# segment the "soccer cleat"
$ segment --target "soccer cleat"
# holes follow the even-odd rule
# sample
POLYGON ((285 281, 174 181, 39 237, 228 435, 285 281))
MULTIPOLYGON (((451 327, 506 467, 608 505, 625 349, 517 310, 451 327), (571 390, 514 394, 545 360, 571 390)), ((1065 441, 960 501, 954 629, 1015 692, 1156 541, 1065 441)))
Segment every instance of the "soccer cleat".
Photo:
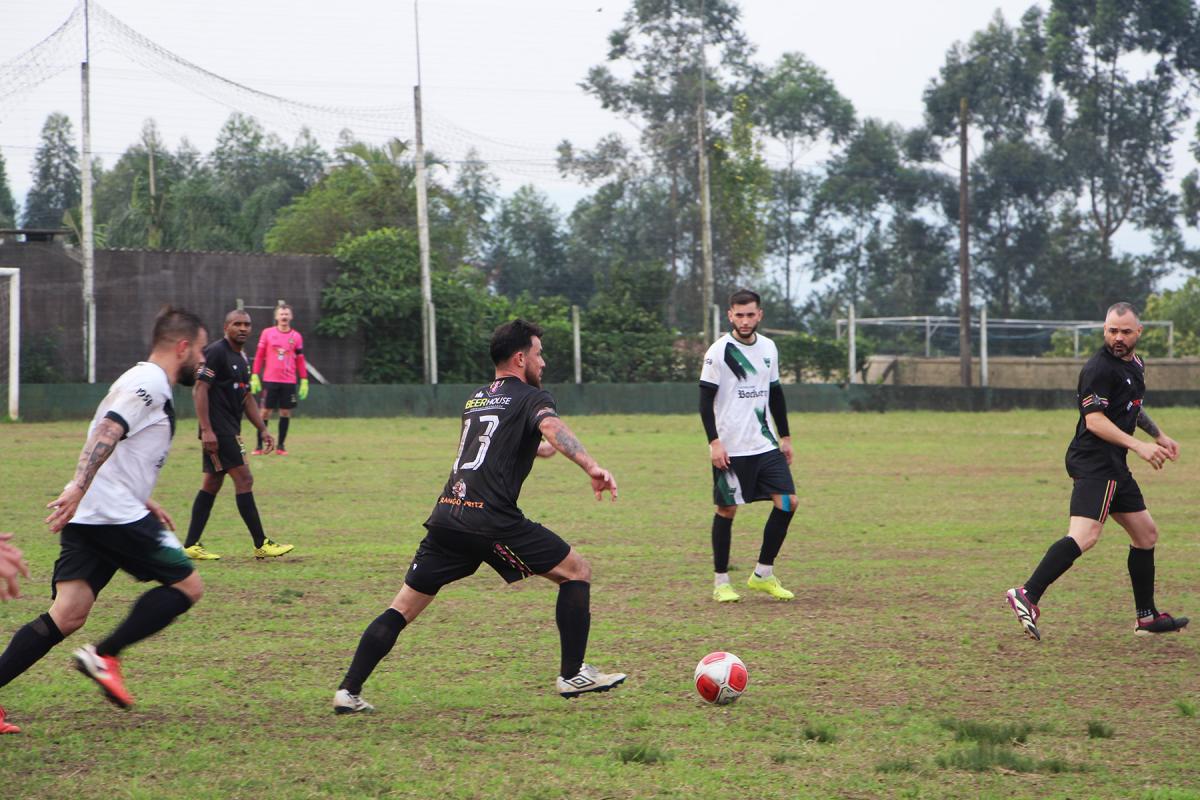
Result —
POLYGON ((588 692, 606 692, 624 682, 627 676, 622 673, 604 674, 591 665, 584 663, 578 674, 568 679, 559 676, 556 680, 556 689, 563 698, 573 698, 588 692))
POLYGON ((1023 587, 1016 587, 1006 591, 1006 601, 1015 614, 1029 637, 1040 642, 1040 632, 1036 624, 1040 616, 1040 611, 1037 605, 1028 599, 1023 587))
POLYGON ((99 655, 93 645, 86 645, 73 653, 77 670, 97 683, 110 701, 121 708, 130 708, 135 701, 125 688, 119 658, 99 655))
POLYGON ((253 456, 262 456, 266 454, 263 449, 259 448, 252 451, 251 454, 253 456))
POLYGON ((766 577, 761 577, 752 573, 747 582, 748 588, 755 590, 764 592, 779 600, 784 601, 792 600, 795 596, 794 593, 782 587, 777 577, 773 574, 766 577))
POLYGON ((1166 613, 1159 613, 1154 619, 1144 623, 1139 621, 1135 630, 1135 635, 1144 636, 1163 633, 1178 632, 1185 628, 1189 622, 1189 618, 1185 617, 1175 618, 1166 613))
POLYGON ((742 598, 732 587, 730 583, 724 583, 716 586, 713 591, 713 598, 717 603, 737 602, 742 598))
POLYGON ((285 449, 279 448, 275 450, 275 454, 279 456, 287 456, 289 452, 285 449))
POLYGON ((185 554, 192 560, 219 560, 221 556, 205 549, 200 542, 184 549, 185 554))
POLYGON ((21 731, 20 727, 5 721, 6 713, 4 709, 0 706, 0 735, 7 734, 15 734, 21 731))
POLYGON ((333 705, 335 713, 341 715, 362 712, 372 712, 375 710, 373 706, 362 699, 359 695, 353 694, 344 689, 339 689, 335 694, 333 705))
POLYGON ((262 545, 255 549, 254 554, 257 559, 272 558, 282 556, 290 552, 294 549, 294 545, 288 544, 278 544, 269 539, 265 539, 262 545))

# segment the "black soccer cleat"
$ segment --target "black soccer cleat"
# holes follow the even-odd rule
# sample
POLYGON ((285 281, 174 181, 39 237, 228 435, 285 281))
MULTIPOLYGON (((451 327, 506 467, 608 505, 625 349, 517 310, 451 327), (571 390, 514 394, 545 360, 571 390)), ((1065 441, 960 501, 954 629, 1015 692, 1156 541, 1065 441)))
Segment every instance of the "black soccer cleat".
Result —
POLYGON ((1041 612, 1037 605, 1030 601, 1025 592, 1024 587, 1016 587, 1006 591, 1006 601, 1023 627, 1026 635, 1035 640, 1040 640, 1040 632, 1036 624, 1041 612))
POLYGON ((1166 613, 1159 613, 1156 617, 1148 622, 1139 621, 1135 630, 1135 635, 1144 636, 1155 634, 1178 632, 1185 628, 1189 622, 1189 618, 1185 617, 1175 618, 1166 613))

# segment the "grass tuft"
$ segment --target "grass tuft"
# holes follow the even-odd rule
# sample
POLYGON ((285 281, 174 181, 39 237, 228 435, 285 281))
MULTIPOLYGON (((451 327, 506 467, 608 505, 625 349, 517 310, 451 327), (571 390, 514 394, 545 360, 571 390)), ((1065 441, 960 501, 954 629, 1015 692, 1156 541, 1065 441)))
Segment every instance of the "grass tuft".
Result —
POLYGON ((879 773, 891 773, 914 772, 918 770, 918 765, 916 761, 912 759, 890 759, 879 763, 875 767, 875 771, 879 773))
POLYGON ((982 723, 966 720, 945 719, 941 723, 943 728, 954 732, 956 741, 973 741, 983 744, 998 745, 1016 743, 1025 743, 1029 733, 1033 731, 1033 726, 1027 723, 1016 723, 1002 724, 982 723))
POLYGON ((974 772, 984 772, 996 769, 1002 769, 1014 772, 1031 773, 1036 772, 1054 774, 1086 771, 1084 766, 1073 764, 1062 759, 1054 758, 1038 761, 1019 753, 1009 745, 978 742, 971 748, 957 750, 947 755, 938 756, 936 760, 937 765, 945 769, 958 769, 974 772))
POLYGON ((809 740, 821 743, 832 743, 837 740, 837 736, 834 730, 829 726, 823 723, 814 723, 806 725, 803 732, 805 740, 809 740))
POLYGON ((803 758, 802 754, 784 751, 780 751, 773 754, 771 757, 772 762, 776 764, 785 764, 793 761, 797 761, 803 758))
POLYGON ((1190 718, 1195 717, 1197 713, 1197 705, 1193 702, 1183 698, 1175 700, 1175 704, 1182 716, 1190 718))
POLYGON ((1100 738, 1105 739, 1113 738, 1115 732, 1113 727, 1101 721, 1089 721, 1087 727, 1088 737, 1094 739, 1100 738))
POLYGON ((617 758, 623 763, 635 763, 650 764, 663 763, 671 759, 670 754, 655 746, 648 744, 625 745, 616 751, 617 758))

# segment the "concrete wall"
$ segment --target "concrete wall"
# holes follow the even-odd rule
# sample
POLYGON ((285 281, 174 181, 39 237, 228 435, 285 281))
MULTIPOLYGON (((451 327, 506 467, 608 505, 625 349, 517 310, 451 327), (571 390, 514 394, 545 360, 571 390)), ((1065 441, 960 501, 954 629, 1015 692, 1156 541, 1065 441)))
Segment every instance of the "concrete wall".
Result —
MULTIPOLYGON (((988 360, 989 386, 995 388, 1034 389, 1076 389, 1079 374, 1086 358, 1053 358, 997 357, 988 360)), ((866 380, 872 384, 882 379, 885 384, 901 386, 957 386, 959 382, 959 360, 953 357, 938 358, 871 356, 866 380)), ((1190 357, 1171 359, 1147 359, 1146 374, 1148 390, 1171 391, 1200 391, 1200 358, 1190 357)), ((978 386, 980 378, 979 358, 972 362, 972 384, 978 386)))
MULTIPOLYGON (((209 328, 211 337, 220 337, 225 313, 235 307, 238 297, 248 305, 272 306, 282 297, 294 307, 296 328, 305 335, 305 354, 331 382, 352 382, 362 362, 361 342, 317 336, 313 330, 320 313, 320 292, 337 275, 337 262, 322 256, 105 250, 96 251, 97 352, 97 381, 106 384, 147 354, 154 315, 164 304, 173 303, 199 314, 209 328)), ((84 379, 82 277, 77 252, 56 243, 21 243, 0 241, 0 265, 21 268, 23 337, 50 337, 57 343, 63 372, 76 379, 84 379)), ((255 330, 248 345, 252 356, 259 331, 272 324, 271 310, 250 309, 255 330)))

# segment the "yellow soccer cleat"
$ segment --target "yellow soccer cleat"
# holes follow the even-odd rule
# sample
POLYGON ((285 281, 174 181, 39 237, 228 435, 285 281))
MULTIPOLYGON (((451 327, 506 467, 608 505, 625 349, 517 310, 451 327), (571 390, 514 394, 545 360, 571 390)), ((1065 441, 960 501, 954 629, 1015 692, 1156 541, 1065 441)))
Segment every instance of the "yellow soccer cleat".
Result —
POLYGON ((294 545, 276 543, 269 539, 265 539, 262 546, 256 548, 254 554, 257 559, 273 558, 282 556, 290 552, 294 549, 294 545))
POLYGON ((713 598, 717 603, 737 602, 742 598, 732 587, 730 583, 725 583, 715 586, 713 593, 713 598))
POLYGON ((773 575, 766 577, 760 577, 752 573, 747 582, 748 588, 758 591, 764 592, 779 600, 786 601, 794 599, 794 593, 782 587, 777 577, 773 575))
POLYGON ((184 549, 185 554, 192 560, 218 560, 222 557, 220 555, 207 550, 199 543, 184 549))

